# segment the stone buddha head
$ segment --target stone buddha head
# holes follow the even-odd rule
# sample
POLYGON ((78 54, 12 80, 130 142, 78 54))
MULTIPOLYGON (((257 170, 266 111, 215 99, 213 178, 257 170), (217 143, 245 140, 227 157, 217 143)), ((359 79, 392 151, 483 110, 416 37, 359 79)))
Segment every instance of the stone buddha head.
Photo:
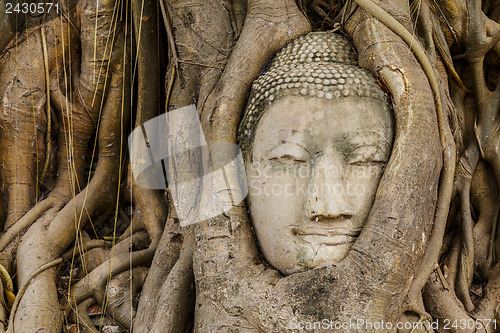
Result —
POLYGON ((314 32, 299 38, 283 48, 275 57, 267 71, 254 82, 245 113, 239 129, 239 142, 244 154, 248 185, 247 205, 260 247, 267 261, 285 275, 334 264, 344 259, 361 231, 371 209, 382 173, 391 153, 393 138, 393 125, 391 105, 372 74, 359 66, 351 43, 341 35, 325 32, 314 32))

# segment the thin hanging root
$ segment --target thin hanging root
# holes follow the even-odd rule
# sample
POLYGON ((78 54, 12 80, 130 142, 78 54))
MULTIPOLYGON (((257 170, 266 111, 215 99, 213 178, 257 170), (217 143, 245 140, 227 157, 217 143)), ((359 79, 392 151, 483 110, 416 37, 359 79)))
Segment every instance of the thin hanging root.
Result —
POLYGON ((43 183, 49 164, 51 152, 51 122, 51 113, 50 90, 50 80, 48 58, 48 53, 47 48, 45 28, 45 24, 42 24, 41 28, 42 44, 42 48, 44 61, 44 65, 46 90, 46 104, 47 110, 46 114, 47 120, 46 145, 46 149, 45 160, 44 164, 40 178, 40 183, 43 183))
POLYGON ((432 90, 435 103, 439 129, 439 133, 443 154, 443 169, 439 186, 438 200, 436 209, 434 225, 428 245, 420 267, 408 293, 408 307, 417 313, 428 315, 424 310, 419 308, 416 301, 419 296, 429 276, 437 263, 443 240, 453 187, 453 180, 455 172, 456 158, 456 149, 454 140, 447 120, 443 110, 441 97, 439 88, 439 84, 432 65, 418 40, 401 24, 389 14, 370 0, 353 0, 361 7, 383 23, 404 40, 413 52, 421 66, 427 77, 432 90))
MULTIPOLYGON (((477 213, 477 219, 475 222, 473 231, 474 249, 474 262, 475 272, 480 279, 484 281, 488 280, 490 276, 490 270, 493 263, 491 255, 492 246, 495 239, 492 234, 496 224, 496 216, 498 205, 498 190, 496 184, 492 183, 491 179, 493 174, 486 163, 482 162, 478 166, 474 174, 471 190, 471 200, 470 205, 474 207, 477 213)), ((478 154, 479 156, 479 149, 477 148, 478 154)))
MULTIPOLYGON (((414 325, 413 329, 409 332, 411 333, 414 333, 419 326, 418 325, 414 325)), ((420 317, 418 321, 418 323, 420 323, 427 319, 428 318, 420 317)))
POLYGON ((14 319, 16 311, 20 301, 29 285, 34 278, 39 274, 47 269, 52 267, 61 263, 63 259, 59 258, 46 264, 42 266, 38 269, 33 272, 26 281, 21 288, 20 288, 13 305, 11 311, 9 318, 9 323, 7 333, 14 333, 14 319))
POLYGON ((173 30, 169 15, 165 7, 164 0, 159 0, 162 15, 165 26, 166 31, 169 44, 169 48, 172 54, 173 62, 175 69, 176 67, 177 70, 179 61, 178 58, 175 41, 173 33, 173 30))

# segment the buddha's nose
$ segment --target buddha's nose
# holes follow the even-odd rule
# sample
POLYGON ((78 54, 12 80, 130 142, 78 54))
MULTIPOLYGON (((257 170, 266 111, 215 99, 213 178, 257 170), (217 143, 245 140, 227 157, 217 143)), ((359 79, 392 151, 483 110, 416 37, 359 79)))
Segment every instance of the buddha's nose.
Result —
POLYGON ((306 205, 307 215, 311 220, 316 221, 327 219, 336 219, 340 218, 347 219, 353 216, 354 212, 350 201, 344 176, 345 167, 340 159, 332 156, 320 156, 314 160, 312 171, 311 179, 306 196, 306 205))

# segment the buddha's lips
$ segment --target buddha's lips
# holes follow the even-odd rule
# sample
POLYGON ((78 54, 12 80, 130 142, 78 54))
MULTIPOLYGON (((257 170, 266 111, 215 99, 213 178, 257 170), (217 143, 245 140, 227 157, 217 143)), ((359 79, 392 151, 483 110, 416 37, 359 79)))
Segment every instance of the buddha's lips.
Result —
POLYGON ((305 229, 294 228, 292 230, 292 234, 299 237, 308 243, 315 244, 319 244, 329 246, 341 245, 346 244, 353 243, 356 239, 360 233, 360 229, 355 230, 322 228, 303 228, 305 229))

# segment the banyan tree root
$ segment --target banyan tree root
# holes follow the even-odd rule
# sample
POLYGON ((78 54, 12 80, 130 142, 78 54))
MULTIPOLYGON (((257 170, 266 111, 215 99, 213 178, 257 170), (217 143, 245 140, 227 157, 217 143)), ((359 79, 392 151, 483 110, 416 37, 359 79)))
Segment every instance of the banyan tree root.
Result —
MULTIPOLYGON (((498 237, 496 227, 498 223, 498 147, 498 132, 499 126, 498 115, 500 84, 497 77, 493 92, 486 82, 492 78, 487 76, 485 58, 490 51, 499 56, 498 49, 500 34, 499 25, 492 18, 488 18, 483 11, 488 12, 488 6, 481 8, 481 2, 471 1, 466 4, 471 18, 463 22, 462 29, 456 29, 457 41, 467 47, 465 54, 455 57, 456 60, 465 59, 469 76, 463 75, 475 101, 475 107, 473 111, 474 124, 465 129, 469 134, 465 143, 467 147, 460 157, 454 188, 460 208, 460 215, 451 221, 450 232, 455 228, 460 228, 448 253, 444 256, 443 263, 450 286, 444 292, 431 276, 424 291, 425 304, 434 318, 457 318, 467 320, 493 320, 499 316, 493 310, 498 302, 497 298, 490 296, 498 294, 495 278, 495 244, 498 237), (489 295, 483 292, 472 297, 471 288, 474 278, 476 285, 481 282, 489 291, 489 295)), ((465 5, 461 0, 454 3, 443 1, 446 14, 452 7, 465 5)), ((459 107, 464 108, 465 102, 462 93, 455 93, 455 101, 459 107)))
MULTIPOLYGON (((77 51, 78 37, 74 29, 69 30, 63 29, 68 23, 68 17, 50 15, 37 25, 34 18, 30 18, 25 33, 16 38, 2 54, 0 70, 0 92, 2 99, 0 122, 1 136, 0 147, 4 153, 0 157, 1 168, 0 177, 3 204, 0 205, 0 224, 5 232, 0 239, 0 262, 12 275, 14 271, 13 263, 19 240, 18 236, 42 213, 54 205, 55 201, 48 201, 26 214, 42 194, 43 185, 39 180, 47 170, 52 154, 50 144, 54 119, 50 104, 49 88, 48 83, 50 76, 59 76, 63 69, 71 65, 71 60, 77 51)), ((65 9, 74 12, 74 5, 70 2, 65 9)))
POLYGON ((79 330, 85 333, 98 333, 98 331, 95 327, 94 324, 88 315, 88 311, 89 307, 95 304, 95 300, 89 298, 78 305, 77 311, 75 311, 75 315, 73 320, 78 326, 79 330))
POLYGON ((159 291, 156 301, 157 305, 152 310, 151 332, 155 333, 176 332, 186 332, 192 325, 191 319, 194 315, 193 311, 195 302, 194 280, 192 263, 194 244, 194 234, 192 229, 186 232, 181 252, 179 258, 168 274, 159 291))
MULTIPOLYGON (((297 7, 294 1, 286 0, 275 1, 259 0, 249 0, 248 5, 246 19, 237 43, 235 44, 224 71, 205 101, 201 99, 197 109, 201 110, 201 119, 204 130, 208 135, 209 142, 235 142, 237 129, 251 84, 257 77, 269 58, 288 42, 310 31, 310 25, 297 7), (263 48, 261 40, 266 40, 266 44, 263 48), (212 131, 215 127, 218 131, 212 131)), ((207 88, 202 86, 200 92, 207 88)))
POLYGON ((482 10, 480 1, 472 1, 469 7, 471 17, 468 23, 468 33, 465 39, 467 50, 464 56, 470 67, 473 75, 472 78, 474 97, 476 102, 477 123, 474 129, 482 158, 491 164, 497 184, 500 184, 500 156, 499 152, 500 142, 500 138, 498 134, 500 130, 500 121, 498 112, 500 105, 500 79, 492 92, 488 87, 486 81, 486 75, 484 67, 484 61, 486 54, 492 50, 500 57, 500 24, 487 17, 482 10))
MULTIPOLYGON (((83 32, 81 38, 81 49, 84 50, 81 65, 77 63, 80 59, 74 54, 80 50, 79 36, 75 34, 75 27, 73 23, 63 19, 64 15, 43 24, 51 45, 56 45, 48 51, 48 63, 39 65, 28 64, 22 68, 38 75, 44 72, 43 67, 49 66, 50 80, 31 77, 31 84, 43 84, 43 89, 47 88, 45 82, 50 81, 50 89, 42 90, 43 94, 47 90, 51 92, 45 99, 54 105, 61 122, 58 144, 58 175, 55 186, 46 199, 38 203, 14 225, 18 218, 9 213, 6 223, 7 232, 0 239, 4 260, 7 267, 17 246, 17 242, 11 242, 49 208, 56 212, 83 188, 85 159, 89 141, 95 131, 102 105, 102 98, 105 93, 105 87, 112 46, 115 39, 113 20, 113 6, 107 9, 101 7, 101 12, 106 14, 97 34, 92 33, 94 26, 95 6, 92 2, 80 1, 76 11, 74 5, 67 10, 75 18, 74 12, 78 13, 79 26, 83 32), (59 77, 65 77, 64 95, 59 85, 59 77), (68 89, 72 78, 75 78, 74 91, 68 89), (93 54, 94 44, 98 53, 93 54), (98 37, 94 41, 94 35, 98 37)), ((15 194, 19 191, 6 189, 18 199, 7 201, 25 212, 35 203, 33 193, 24 193, 15 194), (20 200, 32 200, 27 205, 17 202, 20 200)), ((21 167, 25 164, 29 171, 15 172, 22 178, 31 174, 31 184, 38 184, 32 171, 40 169, 28 158, 21 158, 19 162, 12 162, 21 167)), ((27 39, 31 51, 18 54, 29 54, 42 44, 36 34, 29 32, 27 39)), ((13 179, 22 188, 26 182, 13 179)), ((14 168, 6 168, 5 176, 9 175, 14 168)), ((23 149, 17 149, 15 154, 23 153, 23 149)), ((31 126, 36 119, 29 119, 31 126)), ((30 184, 29 191, 33 191, 34 187, 30 184)), ((27 142, 23 147, 32 147, 27 142)), ((8 144, 8 140, 2 140, 3 144, 8 144)), ((30 151, 26 156, 34 156, 30 151)), ((29 134, 25 130, 18 132, 29 134)), ((11 99, 17 102, 18 98, 11 99)), ((31 102, 36 101, 31 97, 31 102)), ((21 115, 25 113, 16 112, 21 115)))
POLYGON ((139 292, 143 285, 149 270, 147 267, 135 267, 131 271, 127 270, 114 276, 107 286, 107 295, 108 299, 106 308, 106 312, 110 314, 113 319, 127 329, 130 330, 132 326, 132 321, 136 314, 135 310, 136 306, 135 301, 139 292))
POLYGON ((109 278, 121 273, 132 265, 136 266, 145 265, 151 260, 150 254, 154 248, 154 244, 149 245, 149 237, 147 233, 143 232, 139 232, 120 242, 111 250, 109 259, 103 262, 83 277, 79 282, 72 286, 69 295, 70 298, 67 310, 69 310, 69 306, 73 306, 91 297, 95 297, 98 302, 104 300, 104 291, 109 278), (132 248, 139 248, 140 250, 132 253, 132 248), (147 246, 142 246, 147 242, 147 246))
MULTIPOLYGON (((0 239, 7 268, 9 261, 13 259, 19 235, 36 220, 35 224, 25 237, 18 255, 18 280, 21 285, 29 274, 47 261, 58 257, 75 236, 75 228, 69 221, 79 222, 83 216, 84 223, 88 216, 81 214, 84 206, 87 213, 93 213, 108 202, 112 202, 117 184, 116 167, 119 163, 120 144, 116 141, 120 134, 120 128, 111 114, 123 109, 122 97, 127 100, 127 94, 122 92, 123 75, 122 50, 119 45, 124 45, 123 32, 118 27, 116 2, 101 4, 96 14, 96 1, 80 1, 76 11, 73 3, 67 10, 67 14, 43 23, 41 27, 27 32, 26 43, 18 44, 17 48, 29 47, 26 52, 6 53, 7 57, 12 54, 24 54, 24 61, 33 62, 37 57, 29 57, 30 53, 41 49, 41 63, 29 63, 22 67, 19 79, 2 91, 8 94, 9 100, 21 104, 8 106, 16 110, 17 124, 24 127, 15 129, 21 136, 14 141, 24 146, 15 150, 4 163, 16 163, 22 170, 9 167, 2 173, 4 186, 14 197, 8 197, 6 228, 10 228, 0 239), (33 161, 32 156, 44 156, 42 149, 39 153, 22 150, 34 146, 27 125, 36 126, 43 132, 46 119, 41 111, 49 98, 58 112, 56 119, 60 119, 58 174, 55 186, 48 198, 38 204, 18 221, 18 217, 9 207, 16 207, 24 213, 34 204, 36 177, 41 176, 36 165, 44 165, 39 161, 33 161), (106 107, 108 115, 103 118, 103 135, 99 136, 100 149, 98 173, 85 193, 74 198, 64 209, 60 209, 84 187, 83 181, 85 157, 89 140, 96 130, 106 93, 106 85, 111 85, 114 92, 109 94, 106 107), (29 76, 31 93, 20 99, 11 94, 24 90, 22 83, 29 76), (76 63, 80 59, 74 54, 79 51, 75 22, 81 30, 81 46, 82 52, 81 65, 76 63), (65 76, 65 95, 60 88, 58 79, 65 76), (70 77, 75 80, 74 91, 68 90, 70 77), (40 257, 31 255, 39 249, 40 257), (29 114, 21 108, 29 107, 29 114), (11 189, 9 178, 15 183, 11 189), (21 158, 15 154, 26 154, 21 158), (108 78, 113 74, 114 81, 108 78), (46 45, 54 46, 47 49, 46 45)), ((39 325, 55 329, 60 326, 60 318, 53 274, 43 271, 28 288, 43 295, 27 294, 35 300, 21 299, 19 312, 15 315, 19 327, 33 332, 39 325)), ((2 140, 6 150, 13 148, 7 140, 2 140)), ((4 134, 6 138, 16 131, 4 134)), ((39 138, 37 142, 46 142, 39 138)), ((9 114, 7 107, 4 114, 9 114)))
MULTIPOLYGON (((426 242, 420 235, 429 233, 433 218, 433 209, 436 196, 441 154, 434 103, 427 98, 431 93, 427 79, 416 60, 409 54, 407 45, 399 41, 398 37, 377 21, 358 10, 351 16, 347 31, 353 36, 363 64, 381 75, 389 85, 394 95, 397 127, 397 140, 389 163, 382 179, 372 211, 365 227, 368 231, 362 234, 345 260, 334 267, 310 271, 281 278, 279 273, 261 264, 244 207, 238 206, 216 218, 197 226, 194 259, 194 272, 197 290, 195 329, 206 332, 234 329, 244 327, 251 331, 291 331, 286 324, 294 320, 318 320, 322 317, 348 321, 353 318, 366 318, 374 321, 393 320, 399 317, 401 307, 413 273, 408 267, 413 267, 421 256, 426 242), (424 152, 421 145, 411 143, 433 141, 424 152), (391 186, 396 183, 407 187, 401 188, 396 195, 391 186), (424 170, 415 170, 415 159, 424 170), (384 244, 384 250, 378 249, 372 244, 384 244), (367 291, 361 295, 356 292, 362 289, 367 291), (413 183, 426 185, 412 187, 413 183)), ((203 107, 202 120, 209 132, 210 142, 226 141, 234 142, 240 114, 246 96, 243 82, 233 79, 250 68, 241 63, 237 71, 232 65, 231 58, 240 59, 237 44, 219 83, 203 107), (229 81, 234 87, 223 87, 229 81)), ((391 9, 401 17, 409 17, 409 12, 402 12, 395 3, 391 9)), ((252 27, 249 13, 239 41, 244 40, 246 27, 252 27)), ((260 8, 267 6, 259 1, 260 8)), ((247 73, 244 77, 254 78, 247 73)))
MULTIPOLYGON (((185 246, 184 236, 180 229, 178 220, 170 216, 167 220, 162 236, 160 240, 151 265, 152 269, 149 273, 142 289, 137 311, 137 315, 134 321, 134 331, 149 331, 154 323, 154 318, 155 314, 161 294, 159 291, 179 258, 180 250, 181 246, 185 246)), ((170 214, 174 211, 171 207, 170 214)))
POLYGON ((2 56, 2 65, 0 69, 0 91, 2 95, 2 110, 0 118, 0 125, 2 133, 1 148, 4 153, 1 157, 2 170, 1 174, 2 192, 6 214, 3 226, 7 230, 32 207, 41 193, 38 183, 38 179, 41 175, 45 159, 46 136, 50 137, 51 133, 47 133, 47 121, 50 117, 50 107, 46 107, 47 97, 46 72, 50 75, 59 75, 62 70, 70 65, 71 53, 75 53, 74 41, 79 40, 73 30, 67 31, 63 28, 67 23, 61 16, 50 20, 35 28, 28 29, 12 49, 8 49, 2 56), (43 48, 43 44, 52 46, 43 48))
MULTIPOLYGON (((242 23, 242 2, 216 1, 202 1, 194 8, 188 0, 162 2, 162 13, 169 40, 170 59, 167 71, 167 94, 166 109, 171 110, 192 104, 198 99, 198 103, 202 104, 220 76, 223 66, 227 61, 235 40, 240 34, 242 23), (217 30, 215 30, 212 22, 217 22, 217 30), (218 37, 214 38, 213 32, 217 32, 218 37)), ((134 324, 134 331, 144 332, 154 330, 161 332, 172 330, 183 333, 188 326, 193 300, 185 291, 192 290, 192 253, 193 243, 186 240, 192 237, 192 233, 181 229, 171 201, 169 215, 149 273, 143 288, 134 324)), ((156 195, 133 184, 132 189, 135 199, 135 205, 141 207, 141 215, 145 221, 154 218, 161 218, 160 214, 147 213, 144 209, 150 206, 156 195)), ((154 116, 148 108, 139 103, 137 111, 136 127, 154 116)), ((184 175, 191 174, 196 177, 197 171, 195 162, 180 168, 184 175)), ((142 76, 139 73, 139 99, 150 100, 147 96, 150 89, 140 89, 142 76)), ((144 85, 149 87, 149 79, 144 76, 144 85)), ((142 57, 138 60, 140 66, 142 57)), ((149 68, 148 63, 143 64, 149 68)), ((145 72, 152 70, 148 68, 145 72)))
POLYGON ((477 209, 477 221, 474 227, 473 233, 474 249, 474 271, 483 281, 487 281, 491 275, 491 269, 494 264, 494 259, 497 255, 499 249, 496 243, 498 228, 498 211, 499 207, 498 198, 498 187, 492 185, 493 174, 486 163, 480 162, 477 167, 475 172, 471 189, 471 204, 477 209))
MULTIPOLYGON (((82 69, 79 80, 84 83, 80 87, 95 87, 109 82, 109 91, 105 97, 104 90, 87 90, 89 106, 93 102, 103 100, 103 106, 94 106, 98 110, 102 110, 102 117, 96 118, 99 126, 97 137, 99 151, 97 168, 88 186, 59 211, 53 219, 42 218, 34 223, 22 238, 17 255, 18 281, 21 285, 32 271, 55 257, 59 257, 74 240, 79 229, 85 225, 89 218, 101 210, 107 208, 115 202, 120 176, 119 167, 121 163, 123 136, 123 125, 129 114, 129 91, 130 83, 127 68, 125 41, 123 33, 113 14, 117 12, 116 2, 99 3, 99 12, 96 12, 97 3, 90 1, 82 6, 82 10, 92 17, 98 16, 99 23, 92 35, 97 35, 97 44, 101 40, 103 44, 102 52, 97 59, 98 71, 93 72, 92 53, 87 48, 88 56, 82 55, 82 69), (32 255, 33 251, 37 253, 37 257, 32 255), (94 92, 96 97, 92 99, 94 92)), ((41 328, 58 333, 62 325, 62 316, 59 309, 54 275, 45 272, 34 278, 21 302, 14 323, 28 333, 41 328)), ((87 22, 90 26, 88 18, 81 23, 87 22)), ((82 32, 82 44, 85 39, 82 32)), ((81 91, 82 96, 87 92, 81 91)))

